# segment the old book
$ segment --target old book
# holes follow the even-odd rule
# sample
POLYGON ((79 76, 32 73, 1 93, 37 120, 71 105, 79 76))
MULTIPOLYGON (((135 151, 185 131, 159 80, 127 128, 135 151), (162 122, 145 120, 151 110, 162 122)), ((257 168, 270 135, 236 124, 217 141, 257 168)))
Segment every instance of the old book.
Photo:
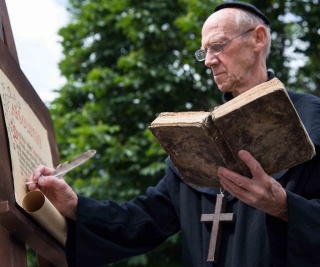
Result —
POLYGON ((276 77, 251 89, 228 102, 215 108, 212 112, 165 112, 160 114, 151 124, 149 128, 169 156, 185 182, 194 186, 207 187, 221 187, 217 175, 217 170, 220 165, 247 176, 251 176, 249 169, 238 157, 238 151, 244 149, 250 152, 260 163, 265 171, 270 175, 289 168, 311 159, 315 154, 315 148, 283 85, 276 77))

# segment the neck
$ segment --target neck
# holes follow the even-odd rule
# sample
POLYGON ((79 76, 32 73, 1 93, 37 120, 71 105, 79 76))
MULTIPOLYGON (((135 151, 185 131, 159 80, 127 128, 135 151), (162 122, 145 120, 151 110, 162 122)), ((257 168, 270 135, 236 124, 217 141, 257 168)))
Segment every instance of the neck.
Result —
POLYGON ((246 83, 242 86, 241 86, 234 91, 232 91, 232 96, 235 97, 245 92, 258 85, 267 81, 268 81, 268 76, 267 71, 265 66, 264 68, 263 68, 255 74, 250 75, 245 82, 246 83))

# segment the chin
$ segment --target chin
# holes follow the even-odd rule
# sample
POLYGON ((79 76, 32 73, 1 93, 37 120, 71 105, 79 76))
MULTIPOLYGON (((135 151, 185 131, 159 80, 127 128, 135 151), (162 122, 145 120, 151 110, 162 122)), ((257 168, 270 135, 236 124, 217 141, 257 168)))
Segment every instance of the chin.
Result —
POLYGON ((221 79, 220 82, 221 80, 220 84, 218 79, 214 79, 215 82, 218 88, 222 93, 229 92, 230 90, 230 84, 225 82, 225 80, 223 83, 221 79))
POLYGON ((218 88, 220 92, 224 93, 229 92, 230 92, 229 88, 225 88, 227 87, 221 85, 217 85, 218 88))

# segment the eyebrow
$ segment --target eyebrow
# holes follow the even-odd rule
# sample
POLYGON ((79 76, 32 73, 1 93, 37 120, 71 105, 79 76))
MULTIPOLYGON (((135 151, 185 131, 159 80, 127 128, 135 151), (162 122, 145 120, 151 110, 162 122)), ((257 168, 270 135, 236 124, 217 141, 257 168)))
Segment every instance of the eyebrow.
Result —
POLYGON ((214 38, 218 35, 216 34, 212 34, 208 40, 208 42, 206 42, 206 46, 202 48, 206 48, 210 45, 214 43, 221 43, 225 41, 222 39, 228 40, 228 38, 220 36, 220 38, 214 38))

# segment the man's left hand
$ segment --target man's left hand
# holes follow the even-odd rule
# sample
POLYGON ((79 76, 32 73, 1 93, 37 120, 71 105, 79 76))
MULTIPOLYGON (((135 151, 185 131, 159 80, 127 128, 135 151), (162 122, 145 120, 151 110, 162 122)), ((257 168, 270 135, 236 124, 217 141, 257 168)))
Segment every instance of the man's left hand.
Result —
POLYGON ((253 207, 263 211, 275 217, 277 217, 284 221, 288 221, 287 208, 287 194, 283 187, 274 179, 267 174, 265 172, 258 161, 247 151, 241 150, 238 154, 241 160, 247 165, 251 172, 252 178, 250 179, 246 177, 222 167, 218 168, 218 174, 222 187, 229 192, 229 193, 243 202, 253 207))

